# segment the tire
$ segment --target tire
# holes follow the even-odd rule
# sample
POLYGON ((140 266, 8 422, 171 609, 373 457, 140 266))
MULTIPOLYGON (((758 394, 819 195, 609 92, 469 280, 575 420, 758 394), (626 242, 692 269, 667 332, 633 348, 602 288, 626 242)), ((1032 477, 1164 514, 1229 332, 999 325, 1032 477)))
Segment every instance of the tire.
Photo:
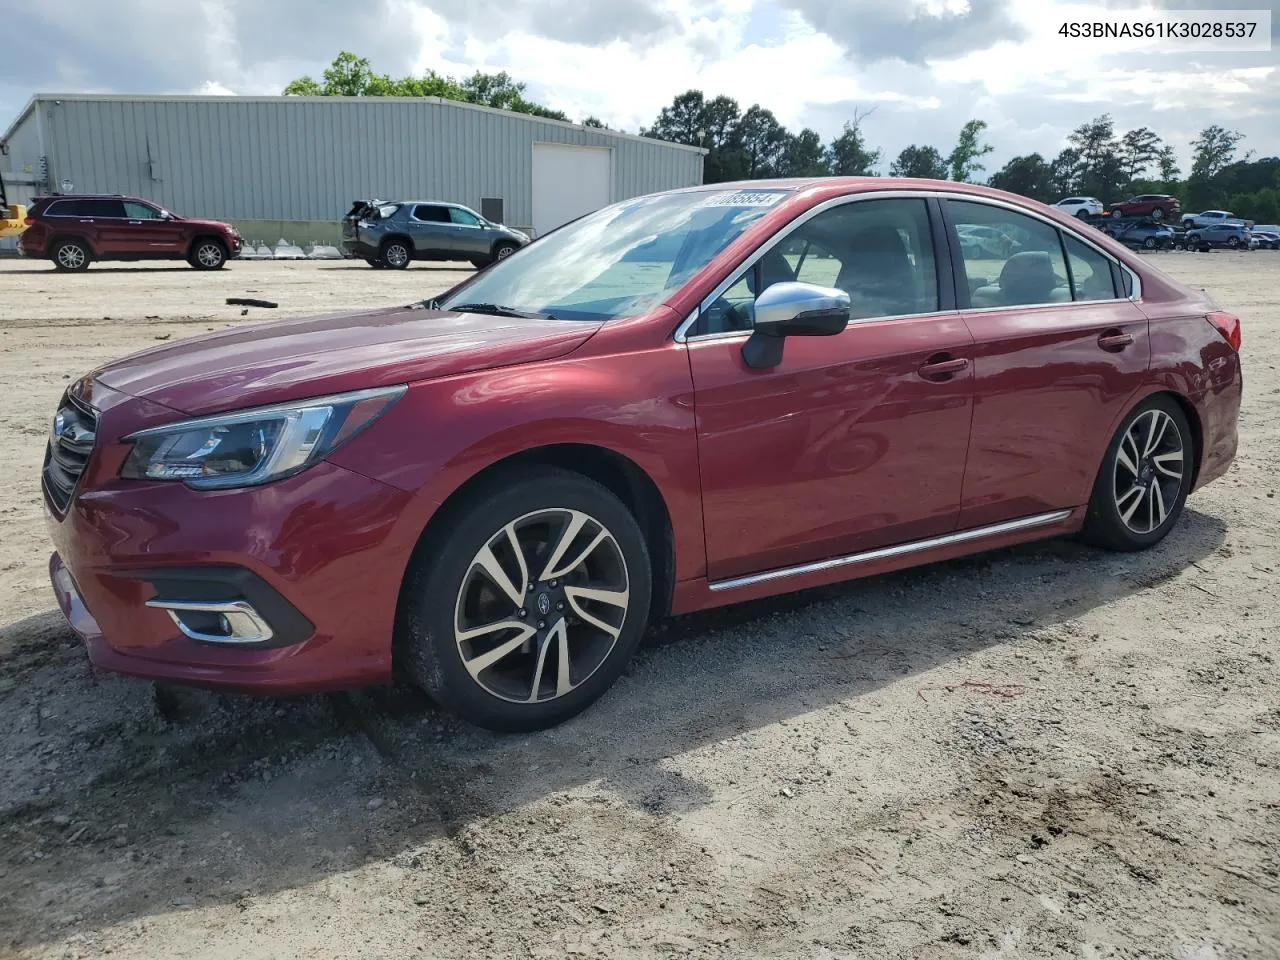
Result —
POLYGON ((1158 245, 1157 239, 1153 237, 1146 237, 1143 242, 1143 247, 1149 250, 1156 249, 1158 245))
POLYGON ((485 268, 493 262, 491 259, 478 258, 479 257, 470 259, 470 262, 475 269, 479 270, 485 268))
POLYGON ((578 474, 546 467, 504 474, 469 497, 419 546, 404 583, 396 660, 412 680, 443 706, 478 726, 501 732, 531 732, 559 724, 594 703, 621 676, 647 625, 651 595, 651 570, 648 546, 633 515, 608 489, 578 474), (577 593, 583 589, 622 598, 622 604, 577 593), (475 661, 505 648, 506 652, 475 669, 475 661), (568 548, 578 562, 565 570, 562 554, 568 548), (517 562, 512 541, 523 545, 524 568, 517 562), (507 586, 485 570, 497 565, 507 586), (561 673, 561 650, 569 657, 570 669, 561 673), (501 621, 513 626, 475 633, 501 621), (559 541, 576 526, 577 532, 565 544, 559 541))
POLYGON ((1110 214, 1111 217, 1117 219, 1123 216, 1122 211, 1118 210, 1113 210, 1110 214))
POLYGON ((365 262, 374 269, 382 269, 386 266, 382 261, 376 258, 365 258, 365 262))
POLYGON ((407 241, 396 239, 391 239, 384 242, 381 248, 381 254, 380 258, 385 268, 392 269, 406 269, 412 258, 412 251, 407 241))
POLYGON ((1089 215, 1087 211, 1082 209, 1076 212, 1075 217, 1082 220, 1087 220, 1089 215))
POLYGON ((227 249, 220 241, 212 239, 200 239, 192 246, 189 256, 188 261, 193 268, 200 270, 209 270, 220 269, 225 265, 227 258, 227 249))
POLYGON ((1227 245, 1230 249, 1235 250, 1239 247, 1239 239, 1233 236, 1228 238, 1226 242, 1227 245))
POLYGON ((1190 490, 1196 455, 1193 435, 1183 409, 1169 395, 1156 395, 1138 405, 1121 423, 1106 450, 1095 482, 1081 537, 1099 547, 1119 551, 1145 550, 1161 541, 1176 524, 1190 490), (1155 446, 1151 446, 1153 424, 1155 428, 1155 446))
POLYGON ((80 272, 87 269, 91 260, 91 255, 88 247, 83 241, 72 239, 61 241, 56 245, 51 258, 56 269, 67 272, 80 272))
POLYGON ((1162 221, 1165 217, 1165 213, 1163 209, 1159 208, 1155 208, 1152 212, 1151 216, 1154 220, 1158 221, 1162 221))
POLYGON ((495 262, 505 259, 520 249, 519 245, 514 243, 504 241, 496 244, 493 250, 492 261, 495 262))

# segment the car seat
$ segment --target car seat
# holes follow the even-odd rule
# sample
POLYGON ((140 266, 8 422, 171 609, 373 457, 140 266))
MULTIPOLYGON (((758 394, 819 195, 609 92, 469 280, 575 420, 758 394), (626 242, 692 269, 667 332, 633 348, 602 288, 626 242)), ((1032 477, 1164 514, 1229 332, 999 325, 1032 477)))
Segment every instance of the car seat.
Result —
POLYGON ((875 224, 859 230, 852 236, 836 280, 836 286, 850 295, 853 317, 867 317, 903 315, 918 312, 919 297, 918 278, 901 235, 896 228, 888 224, 875 224))
POLYGON ((972 293, 972 306, 977 308, 1065 302, 1071 301, 1071 294, 1063 279, 1056 274, 1050 254, 1045 251, 1025 251, 1012 255, 1004 265, 996 283, 980 287, 972 293))

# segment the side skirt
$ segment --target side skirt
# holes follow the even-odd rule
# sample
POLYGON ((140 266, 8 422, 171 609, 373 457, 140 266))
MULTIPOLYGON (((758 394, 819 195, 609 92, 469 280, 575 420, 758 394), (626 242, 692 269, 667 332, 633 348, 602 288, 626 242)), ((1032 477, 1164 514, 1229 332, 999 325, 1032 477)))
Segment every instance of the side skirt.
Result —
POLYGON ((886 573, 1078 531, 1083 523, 1086 507, 1080 507, 1041 514, 911 542, 720 581, 701 579, 676 584, 672 613, 679 614, 886 573))

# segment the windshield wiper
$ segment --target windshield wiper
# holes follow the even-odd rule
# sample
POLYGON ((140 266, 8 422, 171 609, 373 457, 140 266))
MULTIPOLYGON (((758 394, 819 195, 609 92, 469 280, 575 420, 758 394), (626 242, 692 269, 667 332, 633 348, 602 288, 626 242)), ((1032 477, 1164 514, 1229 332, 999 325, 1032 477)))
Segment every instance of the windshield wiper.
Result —
POLYGON ((512 307, 490 303, 465 303, 453 305, 446 309, 456 312, 465 312, 496 316, 529 319, 545 319, 554 320, 558 318, 546 313, 523 311, 512 307))

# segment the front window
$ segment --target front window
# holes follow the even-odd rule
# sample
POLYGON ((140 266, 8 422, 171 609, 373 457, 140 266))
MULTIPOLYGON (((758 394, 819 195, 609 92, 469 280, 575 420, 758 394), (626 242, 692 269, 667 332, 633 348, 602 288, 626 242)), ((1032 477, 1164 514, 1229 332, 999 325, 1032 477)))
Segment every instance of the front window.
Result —
POLYGON ((125 201, 124 205, 126 216, 130 219, 136 220, 153 219, 157 219, 161 218, 161 214, 152 207, 143 203, 132 201, 125 201))
POLYGON ((564 319, 599 321, 645 313, 660 303, 787 195, 789 190, 702 190, 637 198, 605 208, 567 224, 479 274, 435 303, 443 310, 476 303, 564 319))
POLYGON ((460 208, 452 207, 448 210, 452 221, 455 225, 480 226, 480 221, 477 216, 467 211, 460 208))

